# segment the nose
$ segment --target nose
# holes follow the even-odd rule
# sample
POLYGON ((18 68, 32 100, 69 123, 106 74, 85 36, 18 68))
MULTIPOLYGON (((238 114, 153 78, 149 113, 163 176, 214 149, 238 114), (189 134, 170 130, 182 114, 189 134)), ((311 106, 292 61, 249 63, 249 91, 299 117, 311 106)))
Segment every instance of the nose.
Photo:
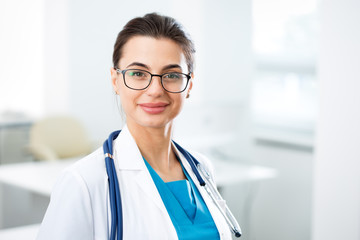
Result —
POLYGON ((163 94, 165 90, 163 88, 161 82, 161 76, 153 76, 150 84, 146 90, 146 92, 148 95, 155 96, 159 96, 163 94))

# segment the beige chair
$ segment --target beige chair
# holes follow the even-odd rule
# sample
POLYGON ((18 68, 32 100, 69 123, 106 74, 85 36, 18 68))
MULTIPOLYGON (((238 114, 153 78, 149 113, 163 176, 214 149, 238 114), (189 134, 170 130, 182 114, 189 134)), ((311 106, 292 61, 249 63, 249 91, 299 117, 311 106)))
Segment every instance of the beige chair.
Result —
POLYGON ((36 160, 53 160, 83 156, 91 152, 91 143, 86 134, 84 127, 74 118, 67 116, 57 116, 55 117, 49 117, 36 122, 32 127, 30 131, 30 141, 29 150, 36 160))

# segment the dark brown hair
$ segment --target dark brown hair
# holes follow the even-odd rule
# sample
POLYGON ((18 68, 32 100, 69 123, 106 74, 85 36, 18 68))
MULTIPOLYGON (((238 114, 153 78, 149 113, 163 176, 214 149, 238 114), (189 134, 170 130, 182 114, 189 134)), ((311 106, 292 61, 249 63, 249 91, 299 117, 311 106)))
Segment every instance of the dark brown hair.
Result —
POLYGON ((189 72, 193 72, 194 64, 194 56, 195 50, 194 45, 190 37, 184 30, 181 24, 179 23, 173 18, 167 16, 163 16, 156 13, 146 14, 144 17, 138 17, 133 19, 129 21, 119 33, 116 40, 114 47, 113 58, 113 65, 116 69, 122 54, 122 49, 129 39, 135 36, 145 36, 152 37, 157 39, 162 38, 167 38, 172 40, 178 44, 182 49, 184 53, 186 59, 188 70, 189 72))

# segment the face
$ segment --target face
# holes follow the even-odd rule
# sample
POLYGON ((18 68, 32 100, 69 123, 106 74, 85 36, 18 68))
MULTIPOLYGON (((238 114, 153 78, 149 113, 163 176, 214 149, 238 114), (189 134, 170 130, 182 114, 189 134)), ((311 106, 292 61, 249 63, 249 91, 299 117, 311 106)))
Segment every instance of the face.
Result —
MULTIPOLYGON (((113 87, 116 92, 120 97, 122 106, 126 115, 127 125, 138 125, 143 127, 158 128, 167 127, 180 112, 183 106, 186 97, 192 87, 192 81, 190 80, 186 90, 180 93, 171 93, 164 90, 162 86, 160 77, 153 76, 150 86, 143 90, 134 90, 125 86, 122 74, 117 72, 112 67, 111 72, 111 76, 113 87)), ((123 47, 122 56, 117 66, 120 70, 129 69, 140 69, 148 71, 154 74, 161 74, 171 72, 178 72, 188 74, 187 64, 182 50, 180 46, 172 40, 163 38, 157 39, 151 37, 137 36, 130 39, 123 47)))

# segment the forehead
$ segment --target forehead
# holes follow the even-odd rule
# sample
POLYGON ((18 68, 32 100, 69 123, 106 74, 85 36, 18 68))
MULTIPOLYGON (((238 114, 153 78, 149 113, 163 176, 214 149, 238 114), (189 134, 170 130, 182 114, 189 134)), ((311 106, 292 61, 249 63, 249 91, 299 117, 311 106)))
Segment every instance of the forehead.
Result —
POLYGON ((122 49, 122 56, 119 62, 120 68, 124 68, 125 67, 133 62, 140 62, 145 64, 155 69, 166 65, 173 64, 177 64, 181 66, 183 70, 186 70, 186 60, 181 46, 174 41, 170 39, 164 38, 157 38, 142 36, 136 36, 129 39, 122 49))

